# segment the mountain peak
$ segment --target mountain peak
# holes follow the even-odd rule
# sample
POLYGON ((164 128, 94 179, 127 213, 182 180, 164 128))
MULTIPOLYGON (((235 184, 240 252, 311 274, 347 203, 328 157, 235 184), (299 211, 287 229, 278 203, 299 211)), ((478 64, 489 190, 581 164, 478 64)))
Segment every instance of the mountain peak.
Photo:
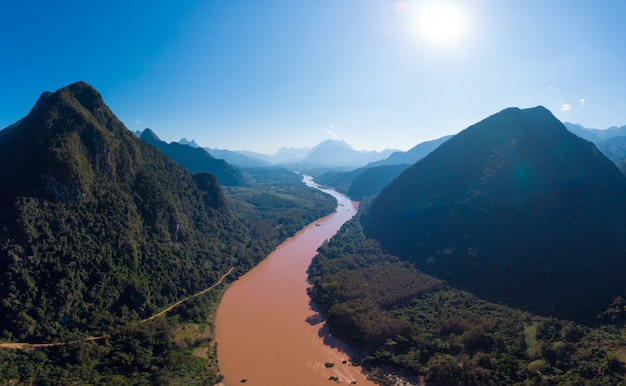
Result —
POLYGON ((71 101, 74 101, 94 115, 99 114, 103 109, 109 110, 99 92, 93 87, 84 81, 80 81, 69 85, 57 91, 62 97, 67 98, 71 101))
POLYGON ((626 265, 619 251, 626 249, 626 232, 620 221, 626 214, 626 181, 617 168, 590 143, 569 132, 548 110, 540 106, 529 109, 508 108, 465 129, 406 170, 380 193, 363 216, 364 229, 369 236, 377 239, 392 252, 413 262, 422 270, 486 297, 539 312, 588 321, 603 311, 606 299, 626 295, 620 288, 622 279, 613 274, 626 270, 626 265), (603 282, 596 287, 584 283, 603 282), (595 299, 586 303, 582 298, 595 299))
POLYGON ((184 145, 190 146, 194 148, 200 148, 200 146, 194 139, 190 140, 185 137, 184 137, 177 143, 184 145))
MULTIPOLYGON (((63 200, 81 200, 89 195, 96 182, 96 175, 103 173, 109 174, 109 179, 134 173, 136 159, 127 156, 138 152, 125 152, 123 160, 115 156, 120 143, 133 136, 115 116, 104 102, 99 92, 87 83, 81 81, 62 88, 53 93, 44 92, 26 117, 11 126, 10 130, 0 132, 0 145, 1 159, 12 159, 16 162, 12 170, 12 175, 21 175, 24 182, 19 188, 28 190, 25 194, 45 196, 63 200)), ((11 190, 12 194, 17 192, 18 188, 11 190)))
POLYGON ((140 138, 141 139, 148 143, 153 144, 156 142, 162 142, 162 140, 158 137, 156 133, 149 128, 147 128, 141 133, 140 138))
POLYGON ((343 140, 332 139, 328 139, 321 142, 312 149, 313 150, 317 148, 324 147, 331 147, 342 148, 352 150, 354 150, 352 146, 345 141, 343 140))
POLYGON ((225 268, 235 264, 236 257, 245 254, 248 231, 234 215, 215 177, 208 173, 191 174, 152 146, 141 141, 125 128, 104 103, 98 92, 86 83, 78 82, 50 94, 44 94, 30 114, 7 131, 0 131, 0 258, 1 263, 0 298, 10 293, 21 301, 0 303, 0 330, 16 339, 37 340, 48 337, 56 341, 78 333, 88 335, 101 332, 104 325, 122 325, 116 320, 122 307, 144 317, 189 294, 209 286, 225 268), (226 240, 218 246, 215 240, 226 240), (16 321, 29 321, 28 326, 16 321), (24 261, 34 262, 26 267, 24 261))

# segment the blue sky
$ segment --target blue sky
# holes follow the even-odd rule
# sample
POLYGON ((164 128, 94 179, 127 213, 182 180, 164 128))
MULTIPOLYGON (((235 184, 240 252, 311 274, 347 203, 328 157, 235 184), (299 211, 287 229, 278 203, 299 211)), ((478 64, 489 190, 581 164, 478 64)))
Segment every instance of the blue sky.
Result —
POLYGON ((308 0, 60 1, 7 0, 0 11, 0 127, 6 127, 26 115, 42 91, 52 91, 81 79, 96 87, 117 116, 133 131, 149 127, 167 142, 187 137, 206 147, 274 153, 278 148, 312 146, 327 138, 343 139, 357 149, 379 150, 390 148, 406 150, 421 142, 457 132, 490 115, 510 106, 529 107, 544 105, 562 120, 597 128, 626 125, 626 31, 620 24, 626 12, 626 1, 618 0, 435 0, 449 4, 448 13, 458 12, 460 19, 440 19, 429 35, 422 29, 427 0, 308 0), (447 42, 436 37, 463 25, 447 42))

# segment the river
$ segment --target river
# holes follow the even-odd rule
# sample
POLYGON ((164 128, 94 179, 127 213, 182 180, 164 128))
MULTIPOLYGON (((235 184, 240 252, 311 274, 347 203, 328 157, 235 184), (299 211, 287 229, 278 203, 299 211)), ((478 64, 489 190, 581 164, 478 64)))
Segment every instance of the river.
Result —
POLYGON ((216 337, 219 368, 224 377, 224 386, 244 385, 259 386, 302 386, 333 385, 333 380, 342 384, 376 385, 367 380, 360 367, 351 365, 349 357, 344 350, 346 346, 330 335, 321 315, 311 308, 307 291, 307 270, 320 245, 335 234, 343 224, 356 214, 359 204, 334 190, 322 189, 305 175, 304 181, 307 185, 320 189, 336 198, 338 203, 336 212, 310 224, 283 243, 260 264, 233 283, 224 294, 216 313, 216 337))

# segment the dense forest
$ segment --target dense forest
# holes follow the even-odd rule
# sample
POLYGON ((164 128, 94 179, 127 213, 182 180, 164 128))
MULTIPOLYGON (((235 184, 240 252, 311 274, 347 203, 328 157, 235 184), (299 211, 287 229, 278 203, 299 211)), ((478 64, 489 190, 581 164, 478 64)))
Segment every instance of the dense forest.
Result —
POLYGON ((177 163, 193 173, 199 173, 203 172, 213 174, 221 185, 226 186, 239 186, 245 184, 245 177, 240 170, 221 159, 217 159, 211 155, 208 151, 202 148, 195 148, 191 146, 174 142, 168 143, 163 141, 150 129, 145 129, 140 136, 142 140, 156 147, 162 152, 177 163))
POLYGON ((248 187, 225 194, 212 173, 191 173, 133 135, 111 112, 96 91, 82 81, 52 93, 44 93, 29 115, 0 133, 0 300, 0 331, 2 342, 59 343, 55 346, 17 351, 0 348, 0 383, 35 384, 213 384, 219 379, 212 336, 212 314, 225 285, 183 303, 164 318, 141 322, 168 306, 214 285, 223 275, 234 270, 225 280, 232 280, 265 257, 272 248, 314 216, 331 213, 335 199, 306 187, 297 174, 283 171, 256 171, 248 187))
POLYGON ((623 254, 626 249, 626 177, 594 145, 572 134, 544 107, 528 109, 506 109, 462 131, 406 170, 375 198, 362 221, 366 235, 379 241, 385 250, 413 263, 423 271, 492 301, 502 302, 543 315, 552 315, 588 324, 602 321, 600 316, 617 297, 626 297, 626 261, 623 254))
POLYGON ((430 385, 617 385, 626 383, 625 300, 626 200, 626 178, 594 145, 572 134, 546 109, 539 107, 530 109, 506 109, 462 131, 400 174, 371 201, 361 205, 360 215, 320 250, 310 269, 311 295, 327 316, 332 331, 362 350, 362 362, 381 384, 394 384, 394 376, 407 377, 415 384, 422 378, 430 385))
POLYGON ((326 315, 332 332, 361 350, 361 362, 370 372, 371 377, 381 384, 395 385, 398 378, 417 384, 419 377, 430 385, 616 385, 626 384, 626 342, 623 337, 624 301, 616 303, 603 315, 611 323, 593 328, 567 320, 537 315, 515 308, 486 301, 474 295, 457 289, 416 269, 413 265, 383 251, 377 241, 365 237, 358 219, 353 219, 334 237, 321 247, 310 268, 310 295, 326 315))

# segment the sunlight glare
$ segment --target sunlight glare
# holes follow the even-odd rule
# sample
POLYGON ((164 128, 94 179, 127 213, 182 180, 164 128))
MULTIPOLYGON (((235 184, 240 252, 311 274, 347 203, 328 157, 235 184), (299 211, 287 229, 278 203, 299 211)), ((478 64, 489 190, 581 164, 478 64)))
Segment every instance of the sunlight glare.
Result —
POLYGON ((460 43, 464 38, 468 32, 469 26, 468 16, 466 12, 459 3, 448 1, 435 0, 425 3, 419 4, 415 9, 414 27, 419 36, 435 46, 446 46, 460 43))

